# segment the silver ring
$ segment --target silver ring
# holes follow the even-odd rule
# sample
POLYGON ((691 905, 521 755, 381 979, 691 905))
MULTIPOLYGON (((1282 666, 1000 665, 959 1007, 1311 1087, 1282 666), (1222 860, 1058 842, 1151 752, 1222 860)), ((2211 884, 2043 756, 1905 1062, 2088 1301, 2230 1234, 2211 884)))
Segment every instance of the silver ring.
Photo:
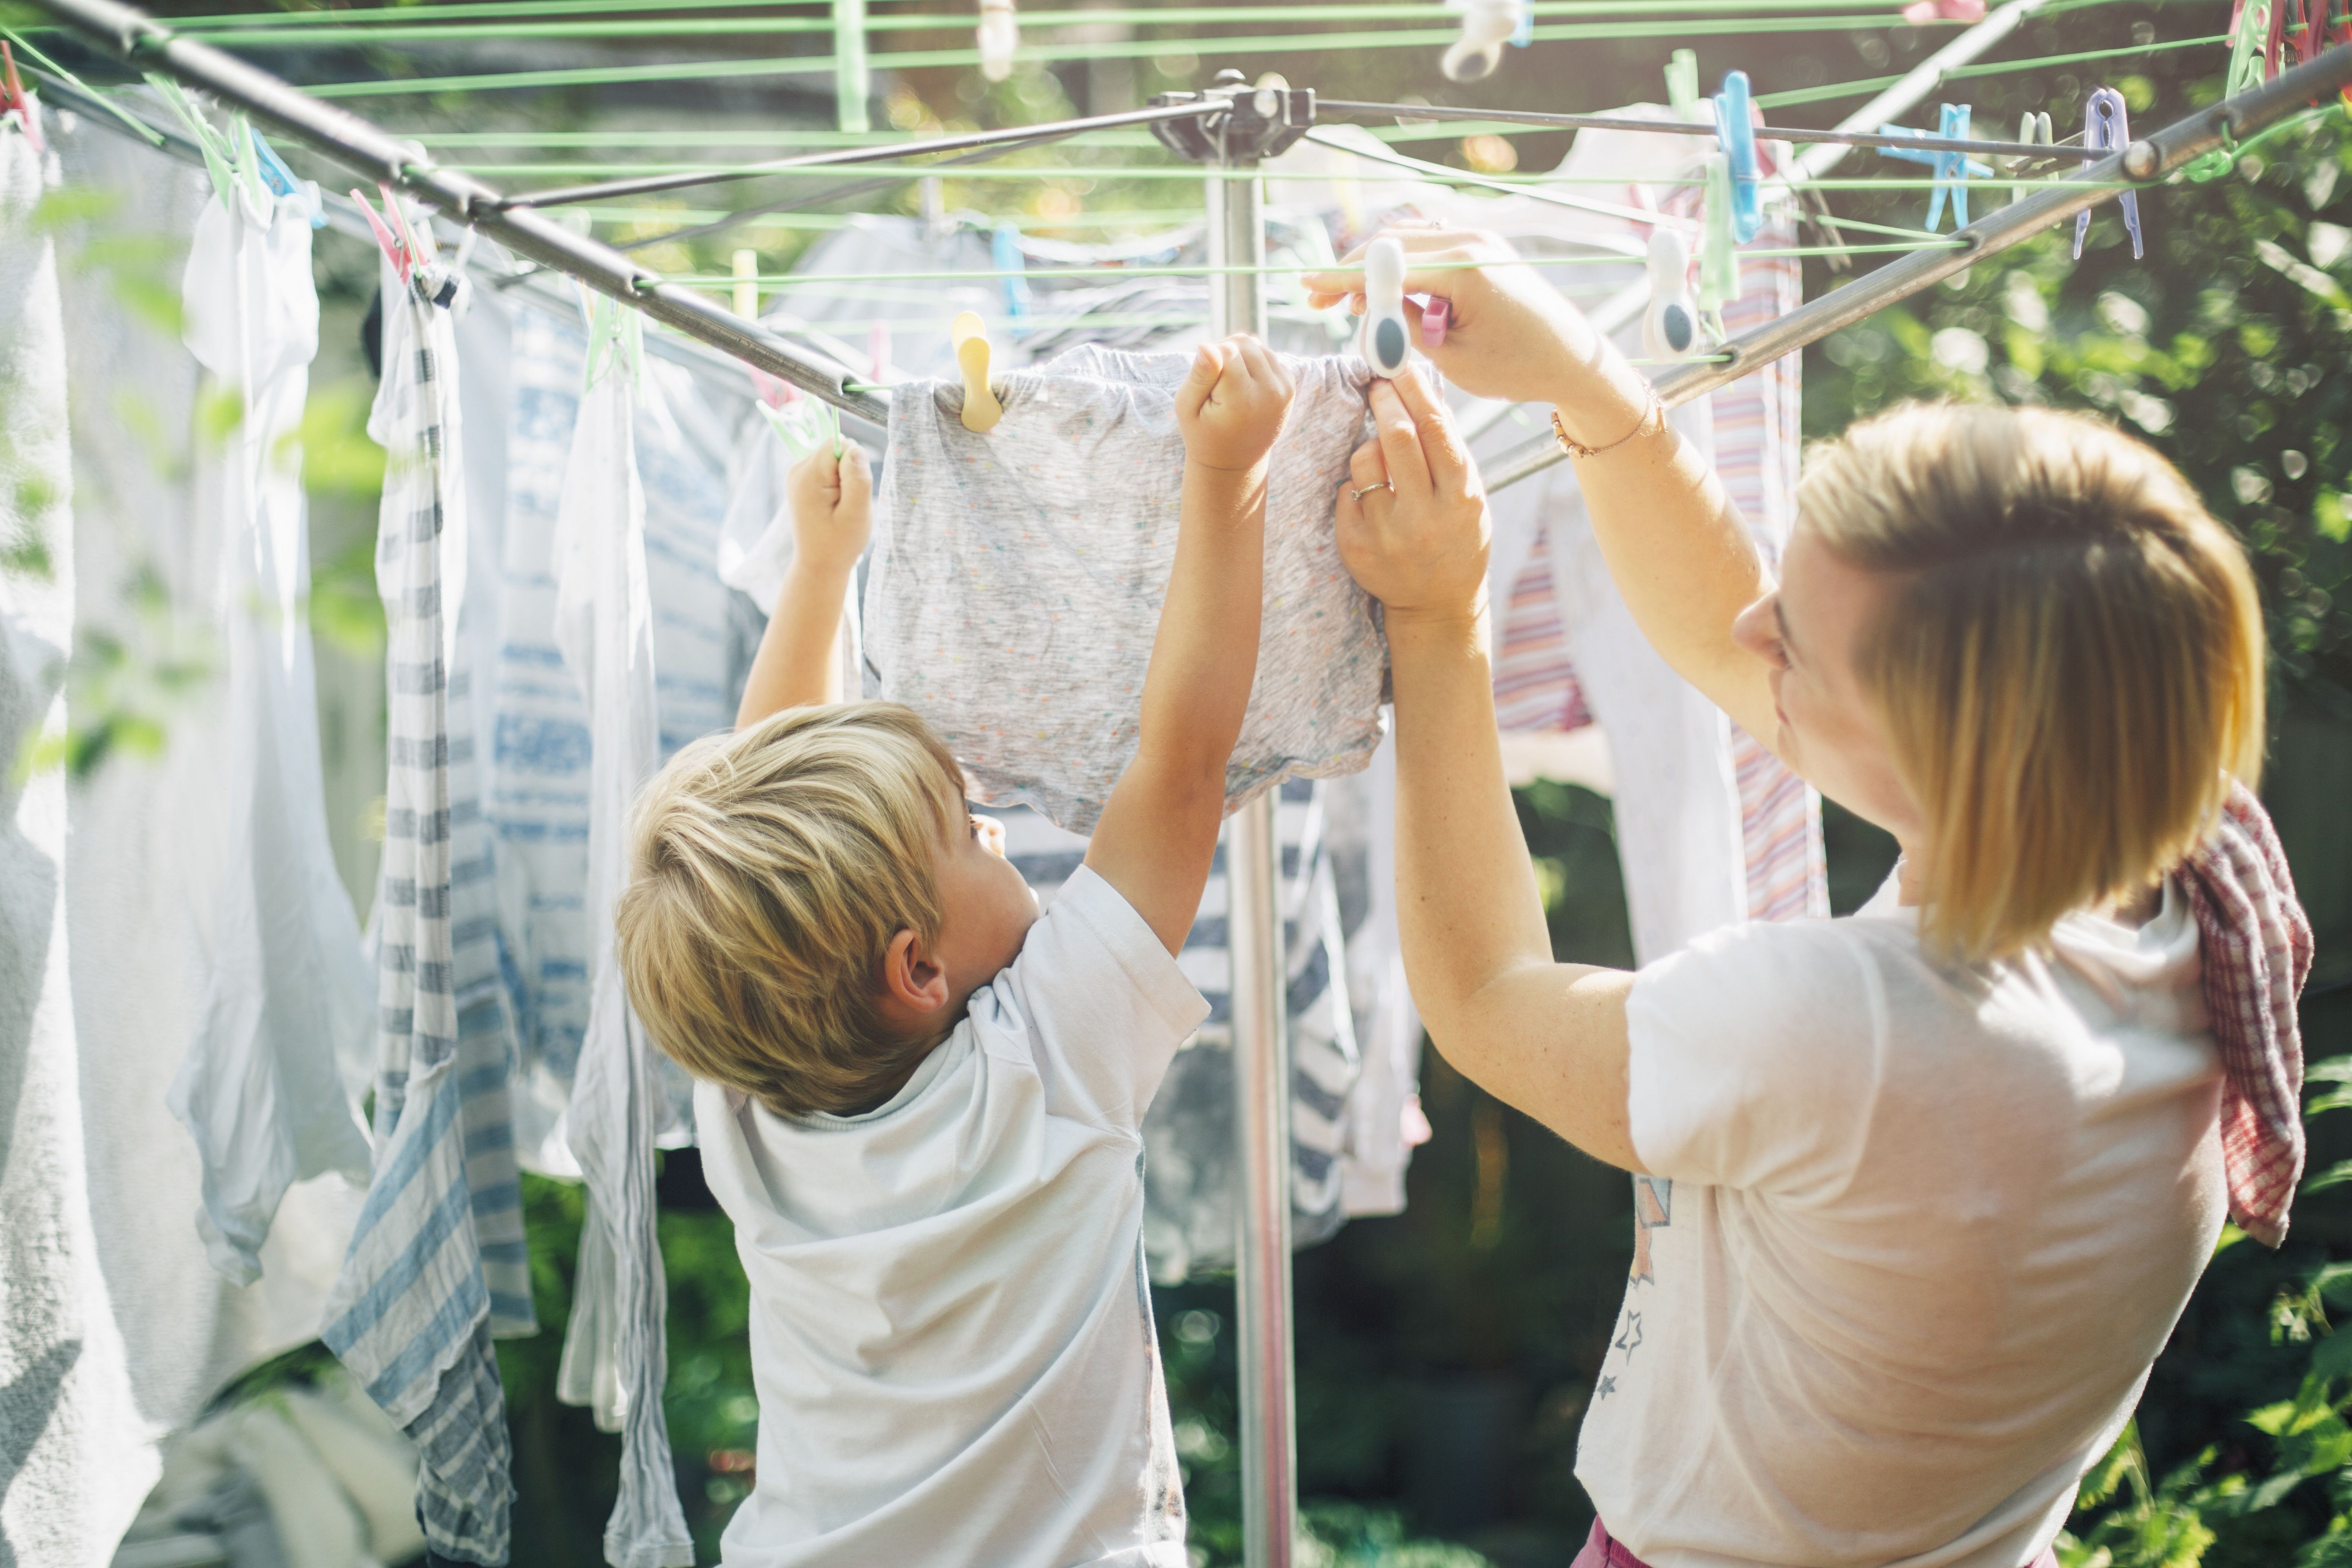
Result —
POLYGON ((1350 491, 1350 500, 1360 501, 1363 495, 1376 489, 1390 489, 1393 494, 1393 484, 1391 479, 1385 479, 1350 491))

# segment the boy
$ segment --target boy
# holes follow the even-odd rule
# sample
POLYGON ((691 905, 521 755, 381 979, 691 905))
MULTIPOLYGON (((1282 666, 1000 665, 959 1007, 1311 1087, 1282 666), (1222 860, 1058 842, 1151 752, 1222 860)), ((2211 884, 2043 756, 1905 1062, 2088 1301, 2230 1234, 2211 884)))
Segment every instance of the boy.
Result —
POLYGON ((919 718, 895 704, 834 703, 841 604, 869 528, 870 483, 861 454, 812 458, 792 476, 795 555, 748 684, 736 733, 688 747, 652 783, 640 807, 617 937, 634 1005, 656 1042, 693 1073, 705 1173, 734 1225, 751 1289, 751 1350, 761 1411, 756 1484, 722 1541, 733 1568, 869 1563, 902 1568, 1186 1568, 1183 1508, 1140 1251, 1142 1117, 1174 1053, 1208 1009, 1175 964, 1211 868, 1231 756, 1253 685, 1259 636, 1267 458, 1293 393, 1280 363, 1253 339, 1203 347, 1175 398, 1186 451, 1178 545, 1143 692, 1139 739, 1076 871, 1043 919, 991 823, 965 815, 957 764, 919 718))

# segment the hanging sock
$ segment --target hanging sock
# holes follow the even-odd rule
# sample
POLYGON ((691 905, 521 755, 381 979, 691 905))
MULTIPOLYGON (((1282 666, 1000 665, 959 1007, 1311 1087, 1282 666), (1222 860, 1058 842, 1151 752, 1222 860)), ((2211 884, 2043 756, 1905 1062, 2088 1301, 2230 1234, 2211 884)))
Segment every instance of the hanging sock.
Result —
POLYGON ((635 457, 635 400, 642 370, 642 317, 600 298, 595 303, 579 420, 563 480, 554 538, 555 642, 585 698, 591 722, 586 900, 591 1006, 569 1113, 569 1142, 589 1187, 591 1218, 602 1235, 583 1251, 583 1269, 596 1266, 581 1291, 599 1307, 573 1321, 580 1354, 567 1342, 566 1364, 611 1363, 611 1409, 623 1437, 619 1497, 605 1533, 605 1559, 615 1568, 691 1568, 695 1553, 679 1503, 661 1397, 666 1377, 664 1276, 656 1229, 654 1143, 662 1113, 652 1045, 626 999, 614 944, 613 909, 625 879, 627 812, 635 793, 659 763, 652 606, 645 545, 645 500, 635 457))
POLYGON ((983 79, 992 83, 1005 80, 1011 76, 1019 42, 1018 24, 1013 0, 979 0, 979 17, 976 32, 976 43, 983 79))
POLYGON ((1935 141, 1969 140, 1971 106, 1946 103, 1940 107, 1939 131, 1932 134, 1894 125, 1881 125, 1878 134, 1915 139, 1922 144, 1916 148, 1879 148, 1882 156, 1927 165, 1933 172, 1935 183, 1925 226, 1930 232, 1938 230, 1948 197, 1951 205, 1956 228, 1966 227, 1969 220, 1966 181, 1969 176, 1989 177, 1994 171, 1959 152, 1935 149, 1935 141))
MULTIPOLYGON (((2086 152, 2113 153, 2130 144, 2126 105, 2120 92, 2111 88, 2101 88, 2092 94, 2086 104, 2084 145, 2086 152)), ((2118 195, 2118 205, 2131 242, 2135 259, 2144 258, 2144 240, 2136 191, 2126 189, 2118 195)), ((2073 249, 2074 258, 2079 261, 2092 216, 2087 211, 2077 216, 2073 249)))

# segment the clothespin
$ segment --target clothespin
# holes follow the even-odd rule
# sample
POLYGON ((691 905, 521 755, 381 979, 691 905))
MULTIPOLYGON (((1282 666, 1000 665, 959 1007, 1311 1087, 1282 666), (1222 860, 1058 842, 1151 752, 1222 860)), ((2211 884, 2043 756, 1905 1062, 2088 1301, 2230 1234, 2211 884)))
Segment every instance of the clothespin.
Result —
POLYGON ((1740 295, 1739 261, 1733 218, 1736 196, 1728 159, 1719 152, 1706 160, 1697 305, 1702 319, 1717 342, 1728 338, 1721 310, 1740 295))
POLYGON ((232 116, 228 142, 231 150, 233 170, 257 221, 267 222, 274 216, 275 203, 266 180, 249 121, 241 114, 232 116))
POLYGON ((1930 166, 1936 180, 1925 226, 1931 232, 1938 228, 1948 196, 1951 204, 1957 227, 1967 227, 1969 218, 1965 182, 1969 176, 1989 177, 1994 171, 1958 152, 1937 150, 1932 144, 1938 141, 1969 140, 1971 106, 1942 104, 1938 132, 1930 133, 1894 125, 1881 125, 1878 134, 1916 140, 1922 144, 1916 148, 1879 148, 1880 155, 1930 166))
POLYGON ((1013 0, 979 0, 979 17, 975 38, 983 79, 991 82, 1002 82, 1011 76, 1019 40, 1018 25, 1013 0))
POLYGON ((1442 57, 1441 67, 1448 79, 1459 82, 1482 79, 1494 72, 1500 61, 1503 47, 1531 24, 1526 0, 1449 0, 1450 6, 1463 13, 1463 32, 1442 57))
POLYGON ((1673 227, 1660 226, 1653 230, 1648 244, 1647 268, 1652 296, 1643 319, 1643 332, 1645 353, 1653 360, 1668 361, 1685 357, 1696 344, 1698 328, 1697 312, 1689 287, 1689 249, 1681 233, 1673 227))
MULTIPOLYGON (((2085 152, 2114 152, 2130 144, 2126 103, 2118 90, 2104 87, 2092 93, 2086 104, 2083 145, 2085 152)), ((2117 199, 2131 240, 2135 260, 2144 258, 2144 241, 2136 192, 2126 188, 2117 199)), ((2087 210, 2078 216, 2073 250, 2074 258, 2079 260, 2091 219, 2087 210)))
MULTIPOLYGON (((2225 77, 2223 97, 2232 97, 2260 85, 2271 74, 2265 58, 2273 5, 2284 0, 2237 0, 2228 34, 2231 46, 2231 59, 2225 77)), ((2191 183, 2208 183, 2231 174, 2238 157, 2225 130, 2224 144, 2191 162, 2182 172, 2191 183)))
POLYGON ((876 385, 887 385, 892 378, 892 342, 890 326, 887 320, 877 319, 869 324, 867 347, 871 379, 876 385))
POLYGON ((1906 5, 1902 13, 1903 20, 1914 26, 1925 26, 1938 21, 1949 21, 1971 24, 1981 22, 1987 14, 1984 0, 1915 0, 1914 4, 1906 5))
POLYGON ((966 429, 977 434, 986 434, 1002 419, 1003 408, 989 382, 991 351, 983 322, 976 312, 965 311, 956 316, 950 331, 963 384, 964 395, 961 421, 966 429))
POLYGON ((759 312, 759 255, 753 248, 737 248, 731 254, 731 271, 733 279, 731 303, 734 312, 744 320, 756 320, 759 312))
POLYGON ((1700 94, 1697 57, 1694 49, 1675 50, 1664 71, 1670 107, 1676 120, 1685 123, 1696 123, 1709 119, 1710 113, 1700 94))
POLYGON ((1732 232, 1738 244, 1751 241, 1762 227, 1760 173, 1749 81, 1744 70, 1727 72, 1722 89, 1713 101, 1718 141, 1723 153, 1727 160, 1732 189, 1731 216, 1732 232))
POLYGON ((613 361, 614 351, 619 350, 620 363, 629 375, 632 385, 641 384, 643 374, 643 318, 636 310, 625 308, 610 298, 600 294, 590 301, 589 340, 583 376, 583 388, 593 388, 603 379, 613 361))
POLYGON ((1030 311, 1031 289, 1025 276, 1025 258, 1020 243, 1020 229, 1013 224, 1007 222, 997 225, 992 235, 992 256, 994 267, 1002 276, 1006 311, 1016 334, 1023 331, 1030 311))
POLYGON ((231 166, 230 149, 219 132, 198 111, 175 79, 161 73, 149 71, 144 78, 175 112, 196 142, 216 193, 225 207, 234 207, 237 185, 231 166))
POLYGON ((354 188, 348 194, 364 216, 378 245, 394 268, 397 280, 404 286, 408 283, 414 261, 403 239, 380 218, 361 190, 354 188))
POLYGON ((1403 306, 1404 256, 1401 245, 1393 238, 1379 238, 1368 245, 1364 260, 1366 310, 1360 334, 1360 351, 1375 376, 1390 380, 1402 374, 1408 358, 1408 336, 1403 306))
POLYGON ((37 102, 23 87, 11 49, 5 40, 0 40, 0 118, 14 112, 24 133, 36 153, 46 153, 46 143, 40 129, 37 102))
MULTIPOLYGON (((2051 146, 2054 149, 2053 130, 2051 116, 2045 111, 2039 112, 2029 110, 2021 113, 2017 138, 2020 142, 2051 146)), ((2019 176, 2032 160, 2021 155, 1999 160, 2011 178, 2019 176)), ((2010 201, 2012 205, 2025 195, 2023 187, 2020 185, 2011 188, 2010 201)))
POLYGON ((758 405, 785 447, 788 460, 796 464, 830 443, 837 459, 845 449, 836 409, 817 398, 803 396, 787 384, 789 402, 780 410, 763 402, 758 405))

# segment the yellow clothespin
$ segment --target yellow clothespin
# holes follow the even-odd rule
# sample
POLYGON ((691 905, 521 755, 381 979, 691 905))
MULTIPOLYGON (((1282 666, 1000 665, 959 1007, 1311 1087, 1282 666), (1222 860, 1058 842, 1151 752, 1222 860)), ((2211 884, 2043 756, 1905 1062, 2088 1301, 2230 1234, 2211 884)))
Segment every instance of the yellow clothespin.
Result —
POLYGON ((748 320, 756 319, 759 313, 759 293, 758 278, 760 258, 757 250, 740 247, 732 252, 732 309, 738 316, 748 320))
POLYGON ((950 330, 964 385, 964 398, 961 419, 965 428, 981 435, 993 428, 1002 417, 1003 406, 988 383, 991 352, 982 319, 974 311, 964 311, 955 319, 950 330))

